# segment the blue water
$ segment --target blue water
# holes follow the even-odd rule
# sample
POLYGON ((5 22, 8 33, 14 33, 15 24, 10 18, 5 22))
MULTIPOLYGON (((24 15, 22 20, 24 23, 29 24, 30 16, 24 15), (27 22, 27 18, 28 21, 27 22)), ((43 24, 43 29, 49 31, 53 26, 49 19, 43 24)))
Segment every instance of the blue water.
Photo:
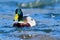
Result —
POLYGON ((21 28, 17 28, 12 26, 13 20, 13 18, 15 14, 15 12, 14 12, 17 7, 17 3, 26 2, 31 2, 36 0, 29 0, 31 1, 24 0, 26 1, 23 0, 19 1, 21 0, 16 1, 18 0, 14 0, 13 1, 13 4, 9 2, 11 1, 12 1, 12 0, 8 0, 4 1, 6 0, 0 0, 0 39, 5 40, 18 40, 23 39, 18 37, 18 36, 24 34, 33 34, 31 35, 38 34, 48 34, 56 37, 60 37, 60 3, 55 3, 54 5, 50 6, 46 6, 43 8, 36 8, 32 9, 34 8, 28 9, 22 9, 22 10, 24 14, 25 15, 26 15, 30 16, 36 20, 37 25, 33 27, 27 28, 28 27, 21 28), (7 4, 6 2, 7 2, 9 3, 7 4))

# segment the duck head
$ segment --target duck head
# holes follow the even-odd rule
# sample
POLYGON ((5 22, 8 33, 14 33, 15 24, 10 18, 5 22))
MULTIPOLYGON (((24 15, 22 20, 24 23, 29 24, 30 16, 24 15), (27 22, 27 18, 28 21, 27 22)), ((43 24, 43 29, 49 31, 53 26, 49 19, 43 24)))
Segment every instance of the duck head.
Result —
POLYGON ((22 21, 23 19, 23 14, 21 9, 16 9, 15 11, 15 15, 14 20, 17 21, 22 21))

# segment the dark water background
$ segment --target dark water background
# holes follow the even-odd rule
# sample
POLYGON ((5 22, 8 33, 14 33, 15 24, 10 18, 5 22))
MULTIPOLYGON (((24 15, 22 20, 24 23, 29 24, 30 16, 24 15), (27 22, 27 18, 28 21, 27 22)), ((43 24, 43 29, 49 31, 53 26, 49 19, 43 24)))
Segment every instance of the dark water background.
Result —
POLYGON ((24 0, 22 0, 20 1, 20 0, 17 1, 17 0, 13 0, 13 3, 11 3, 12 0, 0 0, 0 39, 2 39, 2 40, 21 40, 22 39, 23 40, 23 38, 21 38, 23 36, 22 34, 36 35, 35 34, 48 34, 52 36, 60 38, 60 3, 59 3, 59 0, 55 3, 53 5, 50 5, 50 6, 46 6, 44 8, 27 8, 27 9, 22 9, 23 13, 24 13, 24 15, 27 15, 30 16, 36 20, 37 25, 33 27, 30 27, 30 28, 24 27, 24 28, 17 28, 12 26, 12 23, 13 23, 13 18, 15 14, 15 12, 14 12, 17 7, 17 3, 21 3, 22 2, 24 3, 24 2, 31 2, 36 0, 30 0, 30 1, 27 1, 27 0, 24 1, 24 0), (19 38, 20 35, 21 37, 19 38), (22 36, 21 36, 22 35, 22 36))

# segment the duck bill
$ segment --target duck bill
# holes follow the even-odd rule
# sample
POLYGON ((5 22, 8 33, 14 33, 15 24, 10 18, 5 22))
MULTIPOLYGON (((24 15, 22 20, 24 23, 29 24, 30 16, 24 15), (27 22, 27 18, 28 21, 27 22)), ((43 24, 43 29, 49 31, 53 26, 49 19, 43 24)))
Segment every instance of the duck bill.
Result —
POLYGON ((14 19, 16 22, 18 19, 18 14, 15 14, 14 19))

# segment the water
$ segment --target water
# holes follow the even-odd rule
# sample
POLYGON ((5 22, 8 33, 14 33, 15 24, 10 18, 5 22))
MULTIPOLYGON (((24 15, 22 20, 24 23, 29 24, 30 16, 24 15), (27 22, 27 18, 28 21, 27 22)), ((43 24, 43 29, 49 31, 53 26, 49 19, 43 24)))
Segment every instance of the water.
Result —
MULTIPOLYGON (((17 0, 13 0, 13 4, 10 3, 8 4, 6 3, 6 1, 3 0, 1 0, 1 2, 0 2, 0 38, 1 40, 23 40, 24 38, 23 36, 25 36, 26 38, 30 39, 31 37, 33 37, 34 35, 38 35, 38 34, 48 34, 52 36, 57 37, 57 38, 60 38, 60 11, 59 10, 60 10, 60 3, 56 3, 54 5, 51 6, 45 6, 44 8, 35 8, 33 9, 32 7, 31 9, 22 9, 23 13, 24 13, 24 15, 27 15, 30 16, 36 20, 37 25, 33 27, 30 27, 30 28, 24 27, 24 28, 17 28, 12 26, 12 23, 13 23, 13 18, 15 14, 15 12, 14 12, 17 7, 17 5, 16 5, 16 1, 18 2, 20 1, 20 2, 24 2, 23 0, 22 1, 18 0, 18 1, 17 0), (26 36, 25 34, 27 34, 26 36), (30 36, 29 35, 30 35, 30 36), (32 36, 31 35, 32 35, 32 36), (31 37, 30 37, 31 36, 31 37)), ((31 2, 35 0, 30 0, 30 1, 28 1, 27 0, 25 2, 31 2)), ((7 2, 9 2, 12 1, 12 0, 7 0, 7 2)))

